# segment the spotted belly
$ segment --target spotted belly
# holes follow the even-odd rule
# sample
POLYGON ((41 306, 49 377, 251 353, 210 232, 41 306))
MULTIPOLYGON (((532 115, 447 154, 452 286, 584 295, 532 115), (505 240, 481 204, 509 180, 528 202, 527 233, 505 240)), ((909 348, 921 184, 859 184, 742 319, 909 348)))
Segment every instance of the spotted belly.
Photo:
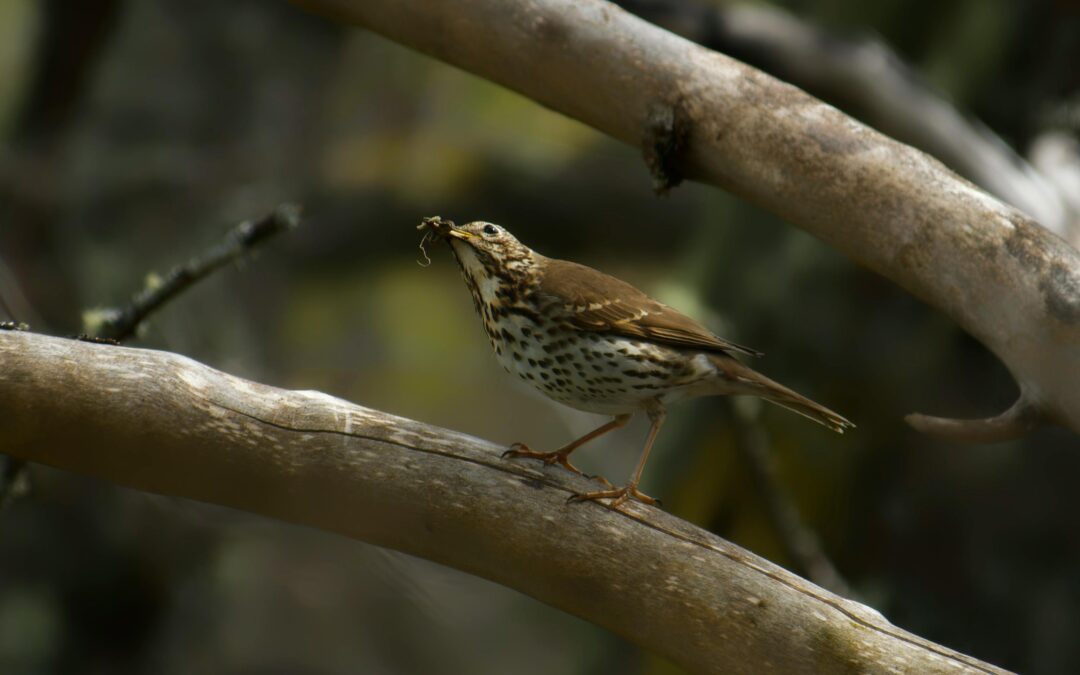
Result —
POLYGON ((498 360, 507 371, 533 386, 551 399, 584 411, 613 415, 638 411, 649 401, 659 399, 665 403, 704 392, 717 370, 704 355, 689 354, 675 349, 622 337, 595 333, 569 332, 554 323, 540 322, 526 316, 510 315, 486 327, 498 360))

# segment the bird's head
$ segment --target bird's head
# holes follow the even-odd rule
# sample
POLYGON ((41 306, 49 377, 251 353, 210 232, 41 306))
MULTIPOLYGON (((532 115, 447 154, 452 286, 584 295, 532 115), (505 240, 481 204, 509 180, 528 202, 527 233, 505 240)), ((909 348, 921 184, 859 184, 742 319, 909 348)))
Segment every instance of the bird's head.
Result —
POLYGON ((435 238, 446 239, 462 268, 468 275, 476 279, 487 277, 513 278, 527 271, 534 261, 534 252, 519 241, 503 227, 489 222, 475 221, 459 226, 450 221, 435 217, 425 219, 424 223, 434 234, 435 238))

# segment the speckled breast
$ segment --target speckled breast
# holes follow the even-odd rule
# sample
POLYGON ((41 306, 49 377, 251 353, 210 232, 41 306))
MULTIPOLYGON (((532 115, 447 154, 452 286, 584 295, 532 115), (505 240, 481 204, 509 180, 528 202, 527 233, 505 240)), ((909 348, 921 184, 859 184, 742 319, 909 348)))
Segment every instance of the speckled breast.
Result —
POLYGON ((620 336, 579 331, 542 316, 507 308, 484 322, 497 357, 504 368, 558 402, 586 411, 605 414, 620 414, 640 409, 645 401, 659 397, 666 402, 689 395, 696 384, 702 383, 714 372, 707 360, 673 349, 620 336))

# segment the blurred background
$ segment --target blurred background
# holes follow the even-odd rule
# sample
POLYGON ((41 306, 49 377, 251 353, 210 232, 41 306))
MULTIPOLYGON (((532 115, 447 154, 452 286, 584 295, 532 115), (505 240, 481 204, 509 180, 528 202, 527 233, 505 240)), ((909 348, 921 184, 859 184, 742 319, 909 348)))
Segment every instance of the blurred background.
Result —
MULTIPOLYGON (((499 369, 448 250, 429 247, 433 265, 419 266, 415 225, 426 215, 500 222, 536 249, 614 273, 699 318, 721 335, 766 352, 759 369, 856 421, 857 432, 840 437, 780 409, 702 399, 673 407, 642 486, 667 509, 795 571, 804 572, 770 513, 777 499, 791 502, 853 594, 905 629, 1004 667, 1034 673, 1080 673, 1080 440, 1063 430, 1043 429, 1018 442, 958 447, 916 435, 901 420, 911 410, 958 417, 991 415, 1009 406, 1018 392, 1000 362, 941 315, 802 232, 720 190, 686 183, 659 199, 638 152, 519 96, 364 32, 311 15, 283 2, 187 0, 0 0, 0 292, 13 318, 58 336, 81 332, 84 311, 124 303, 151 272, 160 273, 217 242, 229 228, 291 199, 305 205, 305 224, 195 287, 153 317, 133 345, 177 351, 228 372, 283 387, 321 390, 357 403, 509 444, 555 447, 595 425, 597 418, 557 406, 522 388, 499 369), (767 451, 771 487, 764 491, 754 449, 767 451)), ((609 673, 678 673, 674 666, 580 620, 483 580, 365 544, 228 510, 145 494, 34 465, 28 494, 0 512, 0 673, 609 673)), ((990 127, 1020 153, 1046 128, 1078 129, 1080 23, 1074 3, 1051 0, 900 1, 792 0, 773 5, 840 40, 880 39, 911 67, 917 81, 990 127)), ((621 482, 631 471, 647 426, 639 420, 575 456, 578 465, 621 482)))

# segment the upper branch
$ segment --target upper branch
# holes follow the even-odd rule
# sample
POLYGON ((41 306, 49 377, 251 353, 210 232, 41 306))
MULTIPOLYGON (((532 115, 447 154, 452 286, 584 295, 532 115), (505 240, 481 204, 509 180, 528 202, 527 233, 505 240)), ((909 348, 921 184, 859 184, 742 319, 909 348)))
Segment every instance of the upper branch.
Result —
POLYGON ((769 672, 856 672, 995 673, 1003 671, 900 630, 870 608, 832 594, 740 548, 657 509, 634 503, 617 512, 596 504, 566 504, 567 496, 588 488, 587 480, 556 468, 541 469, 499 459, 500 447, 462 434, 363 408, 318 392, 282 390, 234 377, 174 354, 0 331, 0 452, 147 491, 225 505, 323 529, 420 556, 502 583, 609 629, 680 664, 692 672, 769 672))
MULTIPOLYGON (((772 5, 756 3, 709 3, 696 0, 617 0, 619 5, 649 21, 711 49, 727 53, 764 70, 834 104, 894 138, 925 151, 996 196, 1030 214, 1055 233, 1080 249, 1080 204, 1065 185, 1057 185, 1055 172, 1044 175, 1020 156, 987 127, 967 117, 929 87, 918 74, 876 37, 852 38, 831 33, 772 5)), ((1058 158, 1069 160, 1064 147, 1056 146, 1058 158)), ((1052 137, 1042 136, 1039 143, 1048 144, 1052 137)))
POLYGON ((601 0, 295 0, 301 4, 363 26, 522 93, 543 104, 654 154, 656 119, 670 119, 678 128, 668 129, 665 137, 681 139, 673 157, 659 158, 667 173, 708 182, 729 190, 781 216, 940 309, 1000 357, 1020 384, 1024 407, 1038 410, 1032 419, 1059 423, 1080 432, 1080 253, 1026 215, 988 195, 918 150, 894 141, 791 86, 746 65, 667 32, 601 0))

